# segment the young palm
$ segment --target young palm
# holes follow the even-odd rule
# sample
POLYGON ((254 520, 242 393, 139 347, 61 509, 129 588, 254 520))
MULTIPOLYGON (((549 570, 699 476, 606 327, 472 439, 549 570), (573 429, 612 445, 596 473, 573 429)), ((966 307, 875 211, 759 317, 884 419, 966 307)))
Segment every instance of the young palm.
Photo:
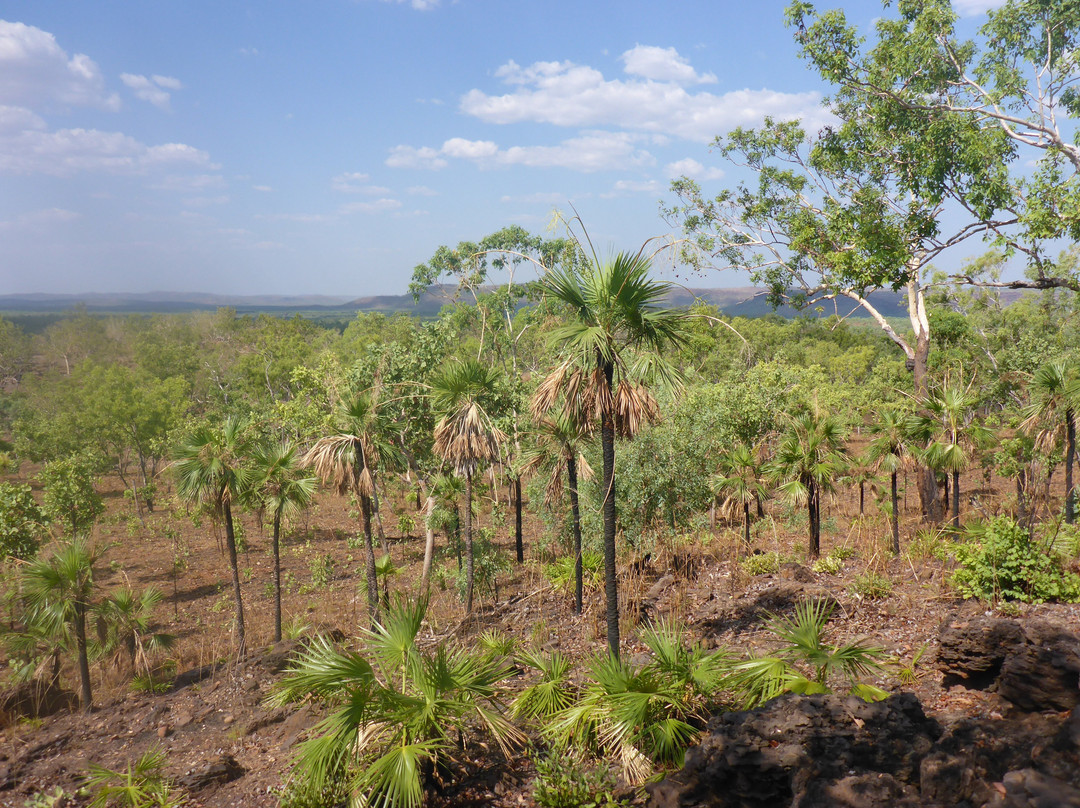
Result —
POLYGON ((1065 522, 1071 525, 1075 520, 1075 511, 1073 481, 1073 467, 1076 455, 1075 407, 1080 398, 1080 382, 1074 365, 1063 360, 1056 360, 1038 368, 1033 375, 1029 388, 1031 402, 1024 410, 1022 427, 1026 432, 1038 434, 1038 442, 1044 449, 1053 444, 1059 445, 1063 437, 1065 444, 1065 522))
POLYGON ((272 702, 280 704, 313 698, 330 705, 331 711, 314 729, 312 738, 300 746, 295 771, 315 795, 323 793, 335 781, 347 781, 357 804, 419 808, 424 799, 424 773, 453 752, 458 738, 475 725, 485 727, 508 756, 526 737, 506 719, 496 684, 512 673, 506 662, 492 655, 441 645, 425 653, 416 645, 427 605, 423 601, 389 608, 384 620, 363 636, 369 656, 337 650, 324 638, 314 640, 275 689, 272 702))
POLYGON ((138 593, 125 584, 111 594, 97 607, 99 637, 103 639, 103 651, 108 654, 126 654, 132 674, 140 669, 146 676, 151 673, 150 654, 169 650, 175 644, 175 637, 170 634, 154 631, 153 611, 163 598, 161 591, 152 586, 138 593))
POLYGON ((751 544, 750 527, 750 504, 763 500, 769 494, 764 482, 765 465, 762 461, 762 447, 751 447, 742 442, 731 447, 720 456, 719 471, 711 480, 714 495, 726 497, 740 504, 744 514, 744 544, 747 552, 751 544))
POLYGON ((771 478, 779 483, 779 490, 794 501, 807 506, 809 526, 809 556, 816 559, 820 553, 821 493, 833 490, 835 478, 840 475, 845 467, 846 457, 845 435, 840 423, 815 407, 792 419, 779 440, 771 466, 771 478))
POLYGON ((304 456, 303 465, 311 467, 324 482, 333 481, 340 495, 353 494, 358 501, 366 547, 366 573, 369 616, 373 623, 379 620, 379 602, 372 528, 372 502, 375 495, 375 477, 380 465, 399 465, 402 454, 391 438, 395 433, 393 419, 379 406, 375 397, 367 393, 361 393, 340 407, 336 415, 339 433, 320 438, 304 456))
POLYGON ((871 466, 890 474, 892 549, 894 554, 900 555, 899 531, 898 473, 910 456, 909 449, 909 418, 897 410, 885 410, 870 428, 873 437, 867 449, 866 460, 871 466))
POLYGON ((267 442, 257 447, 253 454, 253 477, 250 491, 256 508, 261 512, 270 514, 272 522, 272 547, 274 563, 273 575, 274 583, 274 641, 280 643, 282 636, 280 541, 281 524, 284 517, 292 518, 312 503, 317 484, 317 478, 302 475, 296 449, 288 441, 278 442, 267 442))
POLYGON ((451 363, 431 381, 433 409, 441 415, 434 429, 434 452, 453 467, 456 473, 465 479, 465 498, 466 502, 464 532, 466 556, 466 614, 472 611, 475 576, 471 509, 473 477, 481 462, 496 460, 499 446, 507 438, 494 424, 488 410, 495 395, 496 375, 494 371, 473 360, 451 363))
POLYGON ((587 421, 564 410, 558 410, 550 416, 540 419, 533 432, 533 445, 526 454, 525 471, 533 471, 545 465, 550 465, 550 473, 544 494, 549 503, 562 499, 562 472, 565 467, 567 481, 567 490, 570 499, 575 559, 575 614, 581 614, 583 609, 583 573, 581 524, 578 491, 579 470, 585 480, 592 478, 592 470, 581 453, 589 434, 589 425, 587 421))
POLYGON ((604 539, 607 638, 611 654, 618 658, 620 645, 615 536, 616 528, 614 450, 616 435, 631 436, 646 421, 657 417, 657 404, 641 383, 651 376, 674 382, 677 376, 662 359, 661 351, 684 341, 684 321, 682 313, 658 307, 670 284, 649 280, 650 260, 642 253, 619 253, 604 262, 595 257, 582 271, 550 270, 540 284, 546 293, 570 307, 572 322, 552 330, 551 338, 565 349, 566 358, 540 385, 533 403, 534 415, 551 412, 560 400, 570 413, 580 413, 591 422, 599 421, 603 463, 602 500, 604 539))
POLYGON ((39 558, 29 563, 23 570, 23 589, 28 608, 33 614, 35 623, 51 637, 63 638, 74 634, 79 673, 81 702, 83 709, 89 711, 92 706, 92 699, 87 632, 87 618, 91 611, 94 586, 93 567, 102 552, 81 539, 73 539, 58 546, 52 556, 39 558))
POLYGON ((954 527, 958 529, 960 525, 959 509, 960 497, 959 475, 971 465, 972 451, 990 445, 994 439, 992 431, 976 421, 978 397, 969 389, 947 380, 941 388, 929 394, 923 403, 923 411, 910 420, 911 433, 925 446, 921 453, 929 467, 951 474, 951 514, 954 527))
POLYGON ((243 603, 240 584, 232 505, 241 500, 249 480, 249 472, 241 465, 249 453, 250 445, 245 433, 248 425, 247 420, 234 416, 228 416, 219 430, 207 425, 199 426, 192 435, 175 450, 173 468, 177 478, 177 492, 181 499, 194 503, 199 502, 209 505, 215 517, 224 521, 227 549, 232 577, 236 625, 237 655, 243 657, 246 641, 243 603))

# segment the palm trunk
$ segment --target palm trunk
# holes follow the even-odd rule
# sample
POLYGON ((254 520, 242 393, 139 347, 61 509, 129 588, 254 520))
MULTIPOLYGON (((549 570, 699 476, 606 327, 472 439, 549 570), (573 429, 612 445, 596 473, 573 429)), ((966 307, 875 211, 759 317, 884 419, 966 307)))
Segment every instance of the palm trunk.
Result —
POLYGON ((362 522, 366 548, 366 573, 369 616, 373 627, 380 622, 378 584, 376 571, 372 525, 371 500, 366 494, 359 494, 361 508, 362 522))
POLYGON ((473 605, 474 587, 474 561, 471 506, 472 494, 472 473, 466 473, 465 539, 466 561, 466 614, 471 614, 473 605))
POLYGON ((750 524, 750 506, 749 501, 744 500, 743 504, 744 514, 744 548, 747 554, 749 554, 751 545, 750 524))
POLYGON ((891 516, 893 547, 893 553, 898 556, 900 552, 899 533, 898 508, 898 495, 897 474, 894 470, 891 475, 891 501, 892 509, 891 516))
POLYGON ((225 502, 223 507, 225 523, 226 542, 231 570, 236 618, 237 652, 238 659, 244 657, 246 649, 246 642, 244 613, 238 567, 238 561, 233 519, 229 503, 225 502))
POLYGON ((274 639, 275 643, 282 641, 282 608, 280 562, 280 535, 281 509, 275 511, 274 519, 272 543, 274 567, 274 639))
POLYGON ((428 495, 426 503, 425 531, 425 551, 422 571, 421 590, 425 598, 429 595, 430 587, 430 574, 433 557, 434 547, 434 530, 431 525, 431 518, 435 505, 434 497, 428 495))
POLYGON ((567 459, 568 487, 572 513, 575 560, 575 614, 581 615, 583 609, 583 575, 582 542, 578 492, 576 460, 572 453, 567 459))
MULTIPOLYGON (((612 414, 606 408, 601 415, 601 438, 603 462, 603 498, 602 502, 605 573, 605 583, 607 638, 611 655, 618 660, 620 653, 620 636, 616 563, 616 527, 614 451, 615 429, 612 414)), ((613 374, 613 365, 600 359, 598 354, 608 389, 612 390, 613 374)))
POLYGON ((1067 524, 1073 524, 1075 518, 1073 496, 1073 466, 1075 459, 1076 447, 1075 421, 1072 409, 1068 408, 1065 413, 1066 421, 1066 448, 1065 471, 1065 520, 1067 524))
POLYGON ((90 711, 92 707, 92 699, 86 630, 86 620, 87 604, 79 599, 75 604, 75 612, 74 617, 81 695, 81 703, 83 711, 90 711))
POLYGON ((523 543, 522 498, 521 478, 519 476, 514 478, 513 484, 514 492, 515 524, 515 544, 518 564, 523 564, 524 560, 523 543))
POLYGON ((861 480, 859 482, 859 515, 862 516, 864 515, 864 505, 865 481, 861 480))
POLYGON ((960 502, 959 471, 952 471, 952 519, 954 528, 958 530, 960 526, 959 508, 960 502))
POLYGON ((811 479, 808 484, 808 495, 807 500, 809 528, 809 558, 814 559, 818 558, 820 554, 820 530, 818 518, 818 511, 819 507, 817 487, 811 479))

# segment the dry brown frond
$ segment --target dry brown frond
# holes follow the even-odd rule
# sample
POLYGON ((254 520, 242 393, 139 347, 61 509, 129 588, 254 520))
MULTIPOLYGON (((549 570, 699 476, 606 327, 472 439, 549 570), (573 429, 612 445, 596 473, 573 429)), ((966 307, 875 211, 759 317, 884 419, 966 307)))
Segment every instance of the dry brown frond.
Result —
POLYGON ((656 400, 642 385, 634 385, 623 379, 617 386, 614 397, 614 419, 617 433, 623 437, 632 437, 637 434, 645 422, 654 423, 659 419, 659 408, 656 400))
POLYGON ((333 483, 339 495, 345 496, 355 487, 358 494, 371 496, 374 490, 373 482, 368 466, 364 462, 363 446, 355 435, 341 434, 321 438, 301 458, 301 466, 310 467, 324 483, 333 483))

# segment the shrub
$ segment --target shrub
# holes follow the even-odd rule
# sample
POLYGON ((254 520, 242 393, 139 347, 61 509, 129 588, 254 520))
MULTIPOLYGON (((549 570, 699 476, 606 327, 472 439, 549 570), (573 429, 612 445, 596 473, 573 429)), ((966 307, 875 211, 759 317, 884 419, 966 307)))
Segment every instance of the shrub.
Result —
POLYGON ((613 792, 617 782, 617 773, 606 763, 602 762, 594 767, 587 766, 582 756, 567 748, 556 747, 533 757, 537 773, 533 791, 533 801, 542 808, 606 808, 628 804, 625 800, 616 799, 613 792))
POLYGON ((769 552, 765 553, 756 553, 745 558, 741 561, 741 565, 744 571, 751 575, 758 575, 778 572, 781 561, 779 553, 775 552, 769 552))
POLYGON ((969 543, 956 544, 955 555, 960 566, 951 579, 963 597, 987 600, 1012 600, 1035 603, 1047 601, 1075 602, 1080 600, 1080 576, 1063 569, 1061 558, 1051 550, 1052 540, 1045 543, 1037 542, 1031 534, 1008 517, 997 517, 989 522, 972 525, 968 529, 969 543))
POLYGON ((855 577, 851 588, 854 592, 862 597, 872 600, 886 599, 892 592, 894 582, 887 576, 872 570, 868 570, 855 577))
POLYGON ((820 558, 813 562, 812 566, 812 570, 817 573, 824 573, 832 575, 838 574, 843 568, 844 562, 842 558, 830 553, 829 555, 820 558))
POLYGON ((10 557, 23 560, 30 560, 37 552, 40 538, 44 533, 47 520, 43 512, 34 499, 29 485, 3 482, 0 486, 0 560, 10 557))
MULTIPOLYGON (((561 592, 572 591, 575 585, 575 577, 576 557, 571 555, 561 557, 552 563, 544 566, 543 574, 551 583, 555 589, 561 592)), ((599 553, 588 551, 583 551, 582 556, 583 584, 584 588, 589 589, 599 587, 603 577, 603 556, 599 553)))

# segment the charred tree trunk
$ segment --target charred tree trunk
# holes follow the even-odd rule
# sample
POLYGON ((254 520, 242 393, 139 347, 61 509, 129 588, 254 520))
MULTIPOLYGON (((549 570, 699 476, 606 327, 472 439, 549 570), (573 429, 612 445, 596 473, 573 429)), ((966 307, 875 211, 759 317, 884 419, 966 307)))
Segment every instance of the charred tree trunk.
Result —
POLYGON ((238 561, 233 519, 229 503, 225 502, 223 507, 225 524, 226 542, 232 577, 235 611, 237 643, 237 659, 243 658, 246 650, 246 640, 244 614, 238 566, 238 561))
POLYGON ((575 558, 575 614, 581 614, 583 610, 583 570, 581 525, 578 495, 578 486, 576 462, 575 457, 571 454, 567 459, 568 486, 571 508, 575 558))

